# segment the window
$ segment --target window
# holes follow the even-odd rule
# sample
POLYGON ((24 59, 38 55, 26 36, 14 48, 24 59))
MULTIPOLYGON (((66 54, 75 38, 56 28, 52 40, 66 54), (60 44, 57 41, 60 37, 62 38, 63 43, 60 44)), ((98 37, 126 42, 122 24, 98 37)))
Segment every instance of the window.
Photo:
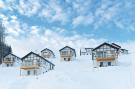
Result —
POLYGON ((97 57, 102 58, 103 56, 103 52, 97 52, 97 57))
POLYGON ((36 65, 37 64, 37 60, 33 60, 33 64, 36 65))
POLYGON ((101 51, 99 52, 97 52, 97 57, 102 58, 106 58, 107 56, 107 52, 101 51))
POLYGON ((67 51, 62 51, 62 55, 67 55, 67 51))

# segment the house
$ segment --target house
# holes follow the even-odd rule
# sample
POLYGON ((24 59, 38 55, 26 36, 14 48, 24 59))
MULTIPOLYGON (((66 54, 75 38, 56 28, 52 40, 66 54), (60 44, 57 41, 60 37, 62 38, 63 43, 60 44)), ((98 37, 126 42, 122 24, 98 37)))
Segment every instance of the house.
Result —
POLYGON ((82 48, 84 49, 80 49, 80 56, 85 55, 91 55, 92 53, 92 49, 94 48, 82 48))
POLYGON ((119 53, 120 48, 111 44, 105 42, 105 43, 102 44, 98 46, 92 50, 92 58, 94 65, 94 67, 101 67, 108 66, 112 66, 117 64, 117 60, 119 53))
POLYGON ((126 49, 121 49, 121 53, 124 54, 129 54, 128 50, 126 49))
POLYGON ((120 46, 118 44, 112 43, 113 46, 115 46, 120 49, 119 52, 119 53, 124 54, 128 54, 128 50, 126 49, 124 49, 120 46))
POLYGON ((41 56, 47 59, 51 58, 55 58, 55 56, 52 50, 51 50, 47 48, 45 48, 45 49, 41 51, 41 56))
POLYGON ((10 67, 15 66, 19 66, 20 65, 22 61, 20 60, 22 59, 17 56, 11 53, 10 53, 4 57, 2 62, 2 66, 10 67))
POLYGON ((42 74, 50 70, 53 70, 55 65, 41 56, 33 52, 28 53, 26 56, 25 55, 22 59, 22 64, 20 68, 20 75, 37 75, 42 74))
POLYGON ((61 61, 71 61, 76 59, 76 53, 75 49, 72 48, 68 46, 65 46, 65 47, 59 50, 60 54, 61 61))

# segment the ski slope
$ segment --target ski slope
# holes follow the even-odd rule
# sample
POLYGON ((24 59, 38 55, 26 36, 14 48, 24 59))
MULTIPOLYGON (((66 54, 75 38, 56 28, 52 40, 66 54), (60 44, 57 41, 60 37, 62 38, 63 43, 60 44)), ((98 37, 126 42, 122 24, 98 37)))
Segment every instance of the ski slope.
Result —
POLYGON ((8 68, 0 67, 0 89, 135 89, 135 60, 134 58, 135 54, 130 54, 126 55, 122 55, 119 57, 119 61, 118 66, 114 66, 98 68, 93 68, 91 58, 91 56, 83 56, 76 58, 78 59, 70 62, 60 62, 59 58, 53 59, 54 60, 50 60, 54 62, 55 66, 56 65, 54 70, 48 72, 43 75, 35 76, 20 76, 19 73, 20 72, 19 68, 14 67, 12 68, 8 68))

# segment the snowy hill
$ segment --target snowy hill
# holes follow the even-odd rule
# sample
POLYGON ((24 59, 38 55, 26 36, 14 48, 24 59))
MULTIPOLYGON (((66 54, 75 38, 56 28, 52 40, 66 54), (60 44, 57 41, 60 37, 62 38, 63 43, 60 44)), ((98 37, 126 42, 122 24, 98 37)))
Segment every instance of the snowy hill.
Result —
POLYGON ((135 84, 135 65, 134 56, 135 54, 131 54, 127 55, 122 55, 119 57, 119 61, 118 66, 105 67, 99 68, 93 68, 91 58, 91 56, 82 56, 77 58, 77 60, 69 62, 60 62, 59 59, 55 58, 57 59, 52 60, 54 63, 56 65, 54 70, 50 71, 43 75, 35 76, 23 76, 23 77, 19 75, 20 71, 19 68, 4 68, 0 67, 0 89, 134 89, 135 87, 134 82, 135 84))

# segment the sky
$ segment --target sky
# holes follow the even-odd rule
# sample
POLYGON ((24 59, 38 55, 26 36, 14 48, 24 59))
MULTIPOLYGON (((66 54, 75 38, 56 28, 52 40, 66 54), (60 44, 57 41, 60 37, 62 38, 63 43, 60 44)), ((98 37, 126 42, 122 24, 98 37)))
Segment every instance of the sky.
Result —
POLYGON ((105 42, 114 42, 118 43, 122 45, 131 45, 135 44, 135 10, 134 12, 135 6, 135 0, 0 0, 0 19, 3 23, 6 29, 6 35, 7 33, 6 41, 8 44, 12 46, 13 50, 14 53, 20 56, 22 56, 26 54, 30 51, 39 52, 46 47, 57 51, 61 48, 66 45, 68 45, 75 48, 94 47, 100 43, 105 42))

